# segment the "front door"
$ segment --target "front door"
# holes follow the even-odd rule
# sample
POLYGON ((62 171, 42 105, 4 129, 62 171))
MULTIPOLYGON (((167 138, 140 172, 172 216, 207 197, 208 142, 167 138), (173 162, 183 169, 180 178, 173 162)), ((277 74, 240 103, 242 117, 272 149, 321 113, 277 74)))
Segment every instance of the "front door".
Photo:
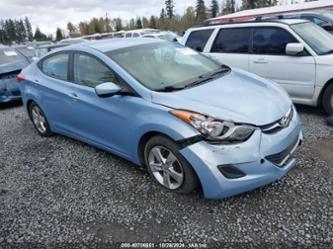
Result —
POLYGON ((314 93, 315 81, 315 62, 313 57, 305 51, 302 55, 296 56, 290 56, 286 55, 286 45, 289 43, 298 43, 299 41, 286 30, 276 27, 260 27, 254 28, 253 35, 253 54, 250 55, 249 62, 249 71, 260 76, 273 80, 282 86, 289 94, 293 98, 309 98, 311 99, 314 93))

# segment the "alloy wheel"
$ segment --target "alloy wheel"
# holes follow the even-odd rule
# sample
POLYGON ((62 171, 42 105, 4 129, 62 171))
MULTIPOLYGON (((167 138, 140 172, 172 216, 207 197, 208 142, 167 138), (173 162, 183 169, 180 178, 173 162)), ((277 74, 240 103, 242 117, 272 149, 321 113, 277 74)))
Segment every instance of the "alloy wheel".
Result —
POLYGON ((43 134, 44 133, 47 131, 47 125, 46 120, 41 110, 38 106, 36 106, 36 105, 32 107, 31 112, 31 116, 32 120, 36 127, 39 132, 43 134))
POLYGON ((182 186, 184 179, 184 172, 183 168, 181 164, 175 155, 168 149, 162 146, 153 146, 149 152, 148 157, 148 165, 153 175, 158 182, 162 185, 168 189, 173 190, 180 188, 182 186))

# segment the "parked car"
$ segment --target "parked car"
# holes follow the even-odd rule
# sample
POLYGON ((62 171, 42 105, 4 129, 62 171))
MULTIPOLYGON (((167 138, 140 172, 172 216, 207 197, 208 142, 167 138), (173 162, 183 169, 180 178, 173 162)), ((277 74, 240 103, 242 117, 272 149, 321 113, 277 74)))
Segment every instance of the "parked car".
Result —
POLYGON ((310 21, 314 23, 331 33, 333 33, 333 11, 329 9, 324 9, 326 10, 320 10, 309 12, 300 12, 289 14, 283 14, 271 16, 262 16, 264 17, 259 16, 254 19, 266 20, 270 20, 278 18, 279 19, 302 19, 310 21))
POLYGON ((159 33, 160 31, 156 29, 136 29, 138 30, 133 30, 127 31, 123 33, 123 38, 140 38, 144 36, 145 35, 155 33, 159 33))
POLYGON ((237 67, 272 80, 280 84, 289 94, 295 103, 317 106, 322 105, 325 111, 331 115, 333 112, 333 36, 316 25, 307 21, 282 19, 282 20, 227 24, 215 26, 198 27, 188 30, 182 42, 183 44, 212 57, 220 62, 233 67, 237 67))
POLYGON ((35 59, 36 55, 35 52, 35 48, 33 46, 19 45, 17 46, 12 47, 14 48, 19 52, 26 57, 31 61, 35 59))
POLYGON ((14 49, 9 47, 4 46, 0 46, 0 103, 2 103, 21 99, 21 96, 18 83, 16 78, 20 71, 29 64, 29 59, 24 56, 14 49))
POLYGON ((86 43, 90 41, 89 40, 82 38, 65 38, 67 39, 63 39, 56 44, 63 45, 70 45, 82 43, 86 43))
POLYGON ((46 45, 37 47, 35 51, 36 57, 40 57, 48 53, 49 52, 59 48, 60 48, 70 45, 65 43, 66 44, 60 44, 46 45))
POLYGON ((243 71, 223 66, 213 60, 177 43, 171 43, 155 39, 115 39, 62 48, 61 51, 52 52, 24 70, 20 75, 24 104, 37 131, 43 136, 49 136, 53 133, 59 133, 85 142, 123 157, 140 166, 146 166, 153 179, 159 184, 172 191, 182 193, 189 193, 200 184, 206 198, 220 198, 241 193, 278 180, 294 167, 296 162, 292 154, 302 140, 302 133, 298 114, 286 92, 274 83, 243 71))
POLYGON ((181 41, 180 37, 176 34, 172 32, 166 31, 164 32, 157 32, 143 35, 142 37, 145 38, 155 38, 165 40, 171 42, 177 42, 181 41))

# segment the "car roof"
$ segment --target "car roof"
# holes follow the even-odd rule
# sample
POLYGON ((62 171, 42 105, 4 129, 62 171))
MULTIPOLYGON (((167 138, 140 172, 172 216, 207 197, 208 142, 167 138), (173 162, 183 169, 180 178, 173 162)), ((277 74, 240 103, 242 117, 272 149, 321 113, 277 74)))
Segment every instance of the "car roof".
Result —
POLYGON ((125 38, 116 38, 112 39, 108 39, 96 41, 80 44, 74 45, 67 47, 66 48, 66 49, 70 49, 76 47, 88 47, 96 49, 102 52, 107 52, 120 49, 131 47, 139 45, 151 44, 153 43, 164 42, 166 41, 159 40, 152 38, 133 38, 129 39, 125 38))

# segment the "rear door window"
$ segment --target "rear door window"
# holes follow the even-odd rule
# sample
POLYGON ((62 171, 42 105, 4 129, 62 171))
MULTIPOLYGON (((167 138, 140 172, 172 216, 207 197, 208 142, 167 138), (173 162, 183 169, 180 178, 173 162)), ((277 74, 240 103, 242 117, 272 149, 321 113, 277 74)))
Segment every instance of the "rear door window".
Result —
POLYGON ((274 27, 262 27, 254 29, 253 38, 253 54, 274 55, 286 55, 286 45, 289 43, 298 43, 295 37, 294 37, 287 31, 283 29, 274 27))
POLYGON ((206 44, 213 31, 213 29, 208 29, 204 30, 192 31, 187 40, 186 45, 187 46, 191 48, 200 52, 202 52, 203 51, 206 44))
POLYGON ((250 42, 251 34, 251 29, 249 28, 235 28, 231 29, 221 29, 218 34, 216 38, 212 47, 211 52, 220 53, 237 53, 244 54, 249 53, 250 42))
POLYGON ((67 81, 68 79, 68 72, 69 54, 67 53, 59 53, 46 58, 42 61, 42 65, 41 70, 47 75, 53 78, 54 78, 67 81))

